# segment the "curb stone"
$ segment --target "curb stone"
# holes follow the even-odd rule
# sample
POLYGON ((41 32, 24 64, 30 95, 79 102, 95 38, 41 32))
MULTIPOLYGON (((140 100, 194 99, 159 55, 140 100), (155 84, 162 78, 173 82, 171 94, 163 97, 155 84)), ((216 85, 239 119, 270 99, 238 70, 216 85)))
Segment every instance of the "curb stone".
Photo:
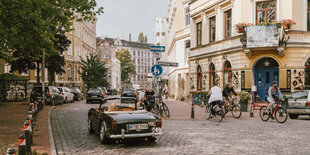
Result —
POLYGON ((50 110, 48 114, 48 125, 49 139, 50 143, 51 155, 57 155, 56 151, 55 146, 54 138, 51 125, 50 116, 51 112, 55 107, 54 105, 50 110))

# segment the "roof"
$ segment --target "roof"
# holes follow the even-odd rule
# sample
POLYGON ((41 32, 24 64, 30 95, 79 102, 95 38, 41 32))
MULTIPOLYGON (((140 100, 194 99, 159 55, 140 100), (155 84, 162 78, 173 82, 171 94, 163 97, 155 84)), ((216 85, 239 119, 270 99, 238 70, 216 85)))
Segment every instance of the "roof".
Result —
POLYGON ((121 40, 122 44, 127 47, 132 47, 139 48, 150 49, 150 45, 151 46, 154 44, 145 43, 135 42, 123 40, 121 40))
POLYGON ((8 73, 3 73, 5 74, 0 74, 0 81, 28 81, 28 79, 20 76, 15 75, 8 73))

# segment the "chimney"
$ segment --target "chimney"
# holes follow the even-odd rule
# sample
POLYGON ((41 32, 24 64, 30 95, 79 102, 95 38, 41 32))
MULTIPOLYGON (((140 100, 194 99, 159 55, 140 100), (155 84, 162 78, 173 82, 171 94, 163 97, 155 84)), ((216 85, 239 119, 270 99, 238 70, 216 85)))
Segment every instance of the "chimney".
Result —
POLYGON ((131 43, 131 33, 129 33, 129 40, 131 43))

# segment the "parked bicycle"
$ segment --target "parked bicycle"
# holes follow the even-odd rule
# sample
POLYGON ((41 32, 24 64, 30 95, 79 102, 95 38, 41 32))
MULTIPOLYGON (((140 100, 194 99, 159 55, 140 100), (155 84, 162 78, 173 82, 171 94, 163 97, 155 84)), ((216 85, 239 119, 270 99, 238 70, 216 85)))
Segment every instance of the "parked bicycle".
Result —
POLYGON ((229 112, 231 111, 232 116, 237 119, 241 117, 242 113, 241 109, 239 104, 238 104, 239 102, 237 97, 233 97, 232 99, 232 103, 230 106, 229 101, 226 100, 224 106, 225 110, 225 114, 223 115, 225 115, 229 112))
POLYGON ((283 102, 277 101, 274 108, 272 108, 272 112, 269 111, 271 110, 267 110, 267 106, 262 106, 260 109, 260 118, 264 121, 268 121, 270 117, 272 119, 277 119, 275 120, 279 123, 283 123, 286 122, 288 114, 285 108, 282 107, 281 104, 283 102))
POLYGON ((225 111, 224 102, 222 101, 215 101, 216 103, 217 104, 213 106, 214 115, 213 113, 212 115, 211 108, 212 108, 210 104, 208 103, 205 104, 205 116, 206 120, 208 120, 214 118, 214 120, 219 121, 217 122, 221 122, 224 117, 225 113, 225 111))
POLYGON ((170 112, 167 105, 164 103, 161 97, 158 98, 156 98, 155 103, 155 104, 152 109, 151 112, 157 115, 164 113, 168 119, 170 116, 170 112))

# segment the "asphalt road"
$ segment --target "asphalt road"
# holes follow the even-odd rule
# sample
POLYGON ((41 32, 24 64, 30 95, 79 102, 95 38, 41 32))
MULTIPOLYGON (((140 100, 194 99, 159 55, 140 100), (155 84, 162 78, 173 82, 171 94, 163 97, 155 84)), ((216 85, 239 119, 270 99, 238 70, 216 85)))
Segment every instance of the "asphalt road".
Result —
POLYGON ((297 120, 288 120, 285 124, 280 124, 275 121, 262 122, 260 118, 250 119, 244 116, 240 120, 234 119, 230 116, 225 117, 224 121, 220 123, 212 121, 173 120, 173 115, 171 120, 163 120, 163 135, 154 142, 142 141, 130 141, 117 143, 106 145, 101 144, 97 135, 89 134, 87 128, 87 110, 93 107, 98 107, 98 104, 88 104, 81 102, 70 103, 56 107, 51 113, 51 122, 57 154, 149 154, 163 155, 170 154, 309 154, 310 150, 309 144, 310 140, 310 121, 308 116, 297 120))

